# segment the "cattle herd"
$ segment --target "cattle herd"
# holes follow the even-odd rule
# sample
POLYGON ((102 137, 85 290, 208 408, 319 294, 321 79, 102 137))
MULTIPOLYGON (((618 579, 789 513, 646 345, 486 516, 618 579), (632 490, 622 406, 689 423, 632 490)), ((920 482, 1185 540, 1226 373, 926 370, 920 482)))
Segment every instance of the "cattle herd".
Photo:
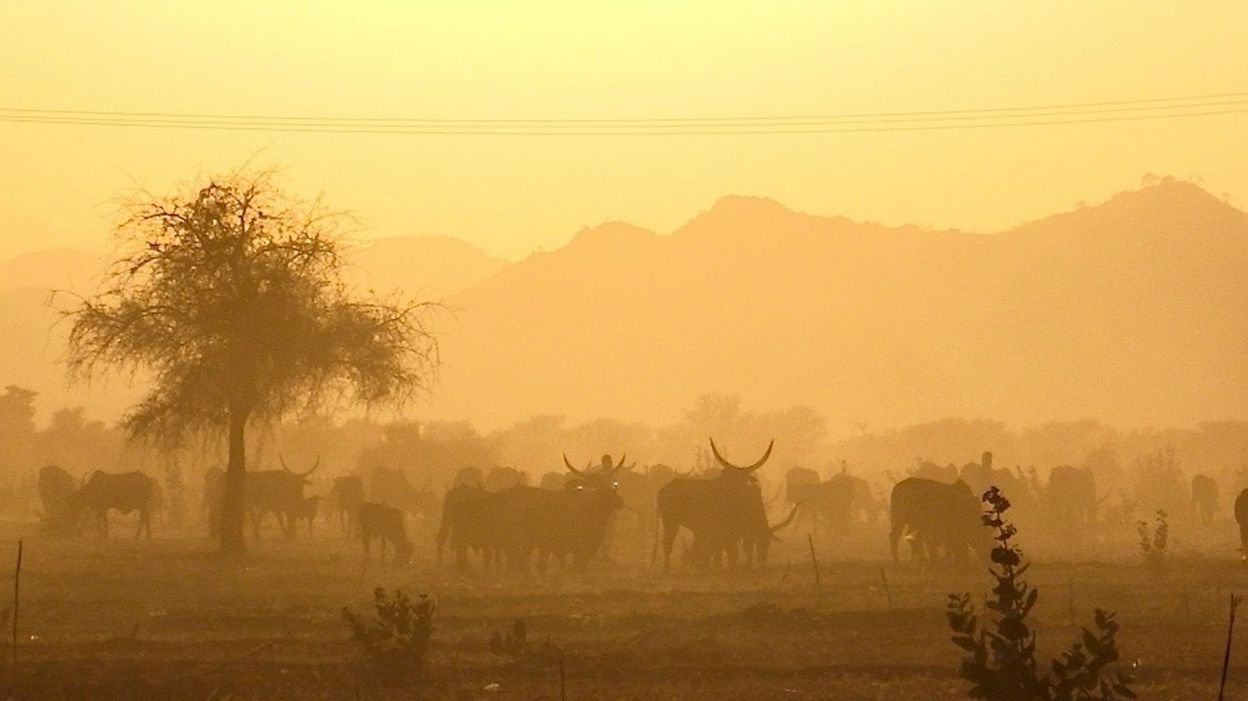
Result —
MULTIPOLYGON (((335 476, 323 497, 306 494, 321 461, 300 472, 279 457, 281 469, 247 471, 244 482, 245 511, 254 538, 262 537, 266 523, 274 523, 283 538, 296 539, 302 527, 310 537, 318 518, 332 531, 359 541, 367 560, 378 542, 382 561, 409 562, 416 549, 407 528, 414 523, 425 525, 440 565, 449 550, 457 571, 545 572, 553 563, 580 571, 629 544, 665 572, 671 569, 674 549, 683 532, 680 564, 693 570, 764 564, 777 533, 791 523, 805 524, 812 535, 834 538, 862 524, 878 523, 887 508, 889 552, 898 561, 903 540, 916 562, 957 561, 988 552, 992 542, 981 522, 980 494, 992 486, 1042 514, 1058 532, 1081 533, 1097 521, 1105 496, 1098 494, 1096 476, 1090 468, 1054 467, 1043 486, 1035 473, 994 467, 991 452, 961 467, 922 462, 893 484, 886 498, 844 463, 825 480, 814 470, 795 466, 784 475, 784 495, 766 499, 757 473, 771 458, 774 440, 752 464, 734 464, 710 440, 714 466, 684 473, 662 464, 642 468, 607 454, 579 469, 564 455, 564 470, 542 475, 537 486, 529 485, 527 473, 511 468, 461 468, 438 494, 429 480, 417 488, 403 470, 381 466, 368 475, 335 476)), ((111 474, 96 470, 79 480, 56 466, 47 466, 38 473, 39 514, 48 533, 73 536, 93 520, 98 536, 107 537, 110 510, 138 516, 135 538, 152 535, 152 520, 163 500, 159 482, 141 472, 111 474)), ((223 470, 214 467, 204 474, 201 516, 209 535, 219 534, 225 483, 223 470)), ((1191 480, 1191 514, 1201 524, 1213 523, 1219 496, 1218 484, 1205 474, 1191 480)), ((1248 553, 1248 493, 1245 489, 1233 503, 1244 549, 1248 553)))

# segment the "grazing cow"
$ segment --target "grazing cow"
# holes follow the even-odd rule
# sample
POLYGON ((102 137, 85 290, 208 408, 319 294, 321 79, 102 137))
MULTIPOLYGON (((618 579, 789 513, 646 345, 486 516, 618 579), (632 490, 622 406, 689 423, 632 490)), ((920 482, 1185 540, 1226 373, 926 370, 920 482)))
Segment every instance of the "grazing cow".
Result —
POLYGON ((51 533, 70 534, 74 525, 74 513, 70 500, 76 488, 76 482, 71 475, 59 467, 50 465, 39 469, 37 487, 43 510, 43 524, 51 533))
POLYGON ((1217 482, 1213 478, 1199 473, 1193 478, 1191 486, 1193 506, 1199 518, 1206 524, 1211 523, 1215 515, 1219 493, 1217 482))
POLYGON ((772 539, 772 532, 767 526, 761 492, 754 474, 769 458, 774 446, 773 439, 762 457, 752 465, 738 466, 725 460, 711 440, 711 452, 722 468, 715 478, 707 479, 677 477, 657 491, 656 508, 662 531, 664 571, 670 571, 671 551, 679 530, 683 527, 692 532, 705 553, 727 553, 730 563, 735 562, 739 546, 744 545, 748 557, 752 562, 756 550, 761 563, 765 563, 768 547, 772 539))
POLYGON ((150 510, 154 491, 154 480, 138 471, 119 474, 111 474, 96 470, 90 475, 79 489, 73 493, 70 502, 76 514, 86 507, 96 513, 98 531, 103 537, 108 537, 108 510, 115 509, 126 515, 138 510, 138 526, 134 538, 139 538, 146 530, 147 538, 151 538, 150 510))
POLYGON ((911 541, 912 551, 916 560, 935 559, 942 550, 945 557, 952 559, 965 559, 968 549, 985 554, 990 546, 990 533, 982 526, 980 502, 968 486, 960 481, 951 485, 919 478, 908 478, 897 484, 892 491, 890 503, 890 551, 895 562, 898 558, 898 544, 904 532, 911 541))
POLYGON ((338 521, 344 534, 350 537, 358 532, 357 513, 360 505, 366 501, 365 489, 363 479, 356 475, 336 477, 329 495, 332 505, 331 516, 338 521))
POLYGON ((484 479, 484 486, 488 491, 499 492, 517 486, 525 486, 528 482, 527 474, 510 467, 494 467, 489 470, 484 479))
POLYGON ((1052 469, 1047 490, 1044 495, 1048 508, 1059 526, 1073 528, 1090 526, 1095 523, 1098 505, 1095 476, 1091 468, 1077 468, 1070 466, 1057 466, 1052 469))
POLYGON ((381 562, 385 561, 386 544, 390 543, 394 551, 394 562, 399 563, 409 562, 414 549, 407 537, 404 521, 404 514, 401 510, 387 505, 374 502, 364 502, 359 507, 358 518, 365 559, 369 559, 372 539, 381 540, 381 562))
POLYGON ((311 469, 303 473, 291 471, 280 456, 282 470, 268 470, 245 473, 245 500, 251 519, 254 537, 259 537, 262 523, 267 514, 274 513, 279 525, 288 540, 295 537, 294 523, 295 515, 304 508, 303 487, 309 483, 308 477, 319 468, 319 457, 311 469))
POLYGON ((866 481, 848 474, 846 468, 826 481, 819 481, 818 473, 813 470, 798 467, 791 470, 786 474, 786 500, 792 504, 803 503, 801 512, 809 516, 812 530, 817 531, 822 523, 824 533, 841 534, 849 530, 851 524, 860 519, 872 524, 878 519, 879 506, 876 502, 866 481))
POLYGON ((418 489, 412 485, 401 470, 381 467, 375 470, 372 479, 372 491, 373 501, 395 507, 412 516, 424 518, 432 517, 437 509, 437 498, 428 488, 418 489))
POLYGON ((1243 560, 1248 561, 1248 489, 1244 489, 1238 496, 1234 504, 1234 515, 1239 526, 1241 542, 1241 554, 1243 560))

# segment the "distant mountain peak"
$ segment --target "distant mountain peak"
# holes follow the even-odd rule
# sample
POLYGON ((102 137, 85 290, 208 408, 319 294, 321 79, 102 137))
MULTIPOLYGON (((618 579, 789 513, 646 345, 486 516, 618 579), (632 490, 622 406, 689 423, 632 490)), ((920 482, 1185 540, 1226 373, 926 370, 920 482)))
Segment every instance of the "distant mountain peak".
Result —
POLYGON ((629 245, 658 237, 657 234, 647 229, 619 220, 606 222, 592 227, 586 227, 577 232, 568 246, 584 247, 589 246, 612 246, 629 245))

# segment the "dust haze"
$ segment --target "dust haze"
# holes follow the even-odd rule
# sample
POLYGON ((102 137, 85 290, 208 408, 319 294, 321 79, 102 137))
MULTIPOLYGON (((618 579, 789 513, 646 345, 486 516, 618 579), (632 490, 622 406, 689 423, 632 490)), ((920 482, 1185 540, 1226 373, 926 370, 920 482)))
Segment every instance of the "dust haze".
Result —
POLYGON ((1074 18, 1103 34, 1062 47, 1033 41, 1075 29, 1066 13, 981 6, 975 28, 945 9, 804 7, 762 12, 699 5, 546 15, 546 11, 321 7, 304 18, 248 7, 229 32, 201 10, 153 11, 118 8, 56 19, 22 7, 0 10, 26 33, 0 53, 30 66, 1 74, 0 150, 10 156, 0 204, 0 689, 6 699, 686 699, 983 699, 998 701, 1243 698, 1248 682, 1236 617, 1248 580, 1248 230, 1240 136, 1248 99, 1224 68, 1238 57, 1237 5, 1145 12, 1128 24, 1104 6, 1074 18), (30 60, 38 35, 64 54, 30 60), (170 36, 130 39, 162 19, 170 36))

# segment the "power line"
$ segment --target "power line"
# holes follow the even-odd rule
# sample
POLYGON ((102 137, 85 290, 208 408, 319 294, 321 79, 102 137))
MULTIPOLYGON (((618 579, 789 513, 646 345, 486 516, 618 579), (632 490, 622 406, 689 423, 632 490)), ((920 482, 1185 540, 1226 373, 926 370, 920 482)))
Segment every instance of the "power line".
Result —
POLYGON ((297 133, 519 136, 631 136, 820 134, 996 128, 1134 121, 1248 113, 1248 91, 1194 96, 974 109, 783 116, 650 118, 638 119, 458 119, 276 116, 19 108, 0 108, 0 122, 32 124, 297 133))

